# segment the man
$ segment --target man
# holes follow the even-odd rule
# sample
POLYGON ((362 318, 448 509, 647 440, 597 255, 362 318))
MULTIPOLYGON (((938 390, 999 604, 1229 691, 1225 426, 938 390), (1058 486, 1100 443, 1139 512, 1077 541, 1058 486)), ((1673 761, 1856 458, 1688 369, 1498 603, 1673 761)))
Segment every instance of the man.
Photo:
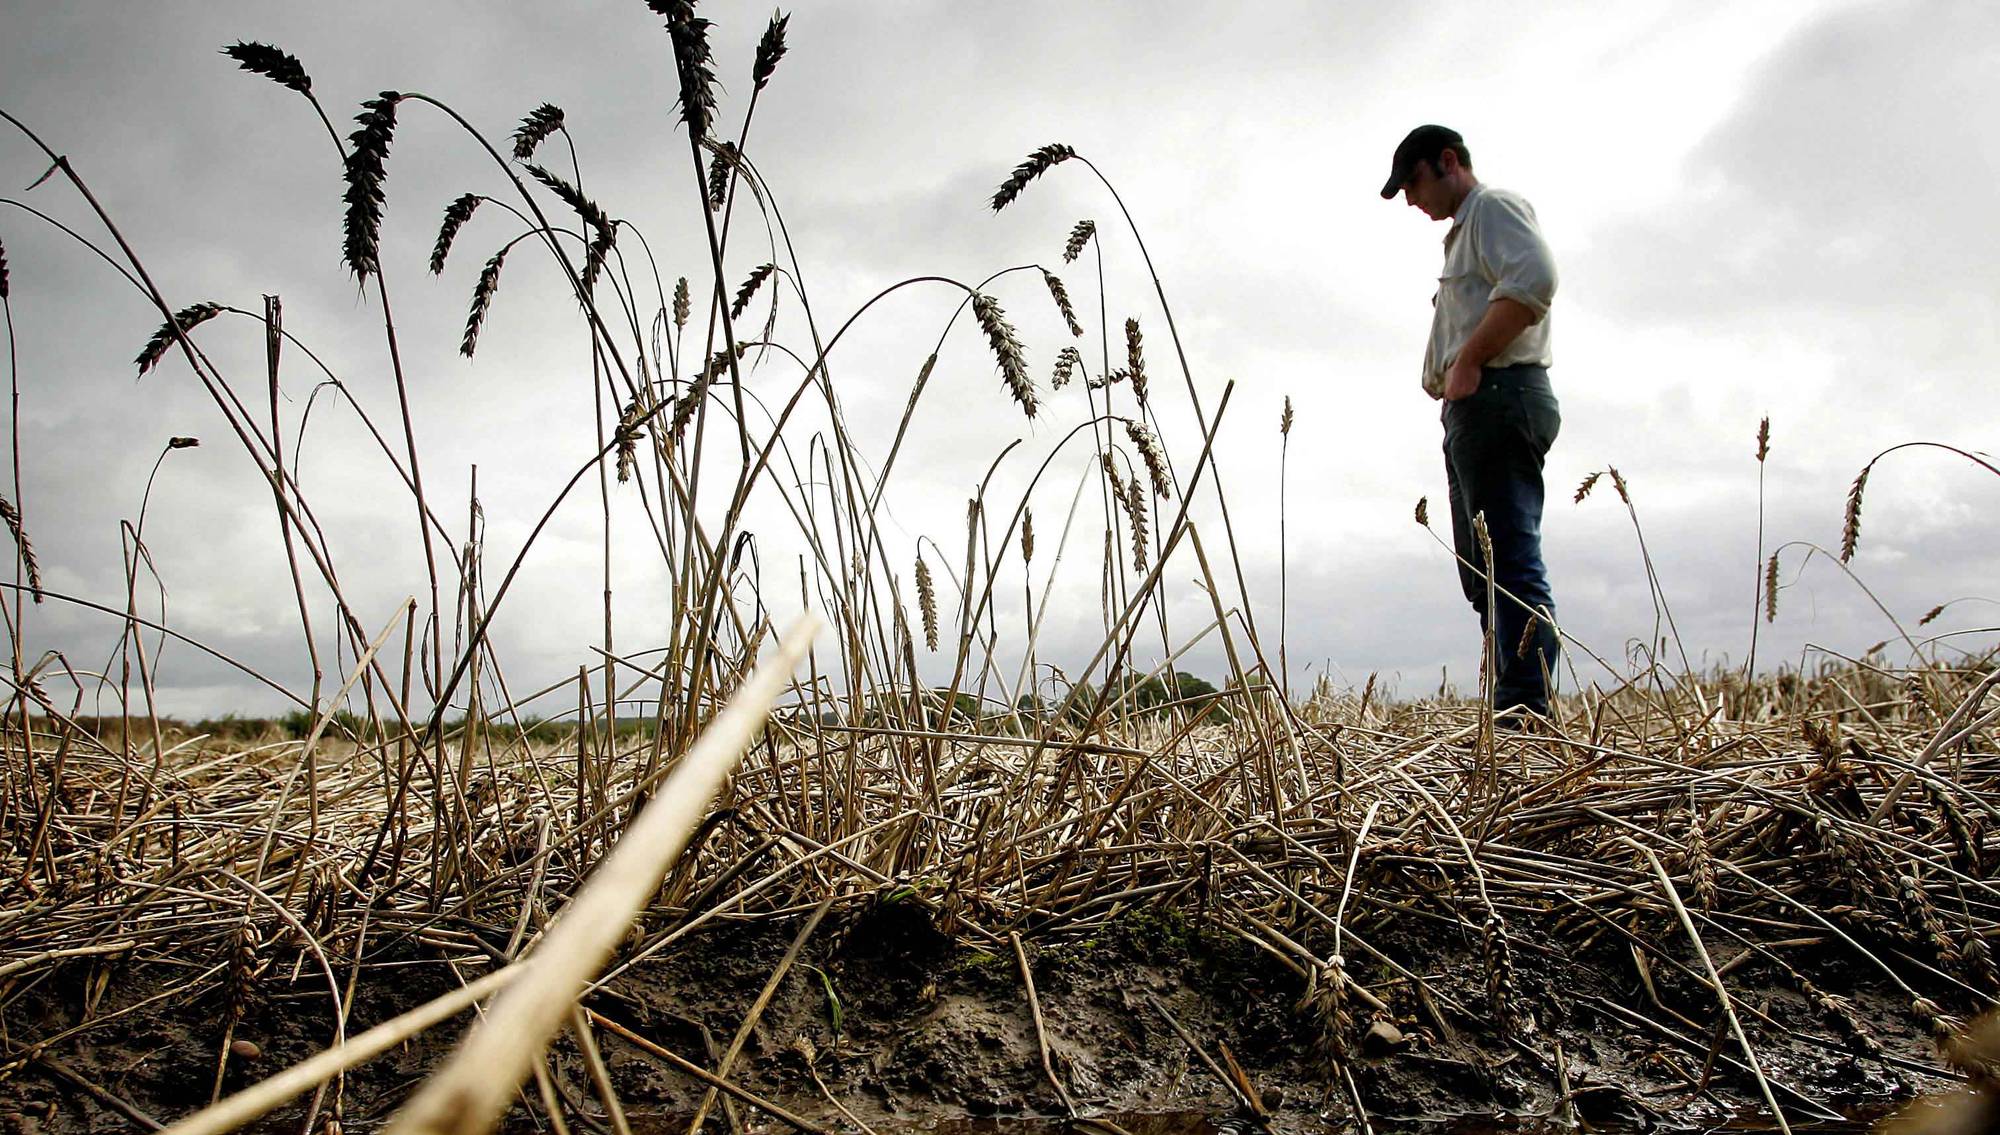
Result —
POLYGON ((1396 149, 1382 198, 1399 194, 1433 220, 1451 220, 1423 370, 1423 389, 1443 404, 1444 449, 1460 581, 1493 648, 1491 694, 1496 712, 1547 715, 1560 647, 1553 626, 1554 604, 1541 551, 1540 525, 1544 502, 1543 463, 1560 427, 1560 412, 1547 375, 1551 360, 1548 315, 1557 282, 1556 268, 1530 205, 1518 195, 1481 184, 1474 175, 1469 149, 1457 131, 1427 124, 1412 131, 1396 149), (1491 543, 1495 609, 1489 611, 1485 555, 1474 532, 1474 518, 1483 512, 1491 543))

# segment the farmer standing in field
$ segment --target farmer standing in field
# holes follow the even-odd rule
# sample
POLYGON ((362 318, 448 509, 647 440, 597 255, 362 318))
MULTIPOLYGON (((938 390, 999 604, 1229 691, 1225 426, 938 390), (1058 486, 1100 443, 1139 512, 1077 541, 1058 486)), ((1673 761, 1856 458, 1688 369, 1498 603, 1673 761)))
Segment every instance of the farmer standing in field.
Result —
POLYGON ((1540 526, 1544 502, 1543 463, 1560 427, 1560 412, 1546 372, 1551 362, 1548 314, 1557 283, 1557 271, 1531 206, 1519 195, 1481 184, 1474 175, 1471 156, 1459 133, 1436 124, 1412 130, 1396 149, 1382 198, 1398 195, 1433 219, 1453 221, 1444 239, 1444 258, 1423 369, 1423 389, 1441 401, 1453 533, 1462 588, 1494 645, 1492 699, 1497 712, 1528 710, 1546 716, 1560 648, 1553 626, 1554 603, 1541 550, 1540 526), (1492 546, 1496 609, 1488 612, 1483 554, 1472 521, 1483 512, 1492 546))

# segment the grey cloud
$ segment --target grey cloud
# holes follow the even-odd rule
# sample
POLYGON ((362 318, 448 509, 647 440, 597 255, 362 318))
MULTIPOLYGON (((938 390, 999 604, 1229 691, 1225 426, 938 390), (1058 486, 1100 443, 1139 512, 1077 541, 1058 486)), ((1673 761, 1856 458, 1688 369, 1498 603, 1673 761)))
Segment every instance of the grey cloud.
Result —
MULTIPOLYGON (((1595 237, 1592 275, 1628 311, 1728 322, 1772 311, 1811 313, 1834 320, 1908 320, 1964 299, 1968 283, 1989 307, 2000 294, 1988 261, 2000 235, 1992 208, 1966 195, 2000 171, 2000 144, 1968 114, 1991 100, 1991 77, 2000 61, 2000 12, 1989 6, 1933 0, 1866 5, 1836 10, 1807 25, 1773 53, 1732 114, 1690 156, 1686 176, 1703 191, 1683 203, 1595 237)), ((1616 167, 1614 152, 1600 166, 1609 177, 1616 167)))

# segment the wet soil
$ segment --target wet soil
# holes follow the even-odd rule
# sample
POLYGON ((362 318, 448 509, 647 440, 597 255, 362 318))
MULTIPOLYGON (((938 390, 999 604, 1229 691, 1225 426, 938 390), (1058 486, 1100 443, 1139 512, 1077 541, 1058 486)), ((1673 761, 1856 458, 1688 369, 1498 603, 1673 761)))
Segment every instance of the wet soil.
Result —
MULTIPOLYGON (((1517 1008, 1504 1028, 1496 1025, 1478 935, 1444 923, 1406 922, 1374 946, 1423 980, 1356 957, 1349 972, 1382 1006, 1350 996, 1346 1018, 1332 1019, 1295 968, 1192 913, 1139 911, 1087 932, 1037 935, 1026 944, 1050 1056, 1046 1071, 1030 1001, 1011 944, 955 942, 918 903, 883 899, 828 917, 786 974, 728 1078, 832 1130, 928 1128, 955 1133, 1054 1130, 1022 1122, 1068 1117, 1052 1076, 1080 1115, 1107 1117, 1136 1135, 1267 1129, 1284 1133, 1354 1129, 1355 1093, 1375 1130, 1474 1130, 1463 1117, 1524 1131, 1571 1108, 1587 1127, 1616 1131, 1711 1129, 1763 1110, 1761 1093, 1710 993, 1694 980, 1656 964, 1641 973, 1624 943, 1573 951, 1551 925, 1515 924, 1517 1008), (1267 1115, 1259 1118, 1215 1072, 1234 1060, 1267 1115)), ((96 1135, 173 1121, 210 1102, 230 1009, 220 981, 192 981, 222 958, 195 957, 178 966, 77 958, 0 989, 5 1067, 0 1069, 0 1132, 96 1135), (78 1035, 41 1044, 86 1021, 101 1022, 78 1035)), ((1728 974, 1745 1030, 1789 1120, 1803 1126, 1950 1084, 1904 994, 1877 987, 1850 964, 1803 945, 1786 960, 1850 1000, 1881 1051, 1852 1046, 1767 963, 1746 958, 1728 974)), ((691 936, 677 952, 643 962, 588 1000, 590 1008, 652 1043, 712 1069, 794 939, 800 923, 731 923, 691 936)), ((325 977, 286 958, 269 962, 231 1035, 238 1043, 222 1081, 232 1091, 325 1048, 333 1027, 325 977)), ((319 1107, 318 1131, 374 1131, 465 1029, 469 1014, 356 1069, 319 1107)), ((348 1033, 357 1033, 488 970, 475 955, 454 964, 414 938, 384 943, 357 983, 348 1033)), ((706 1094, 701 1084, 635 1044, 607 1031, 598 1036, 618 1099, 638 1135, 684 1130, 706 1094)), ((551 1076, 573 1132, 612 1130, 572 1038, 553 1045, 551 1076)), ((739 1102, 713 1111, 709 1130, 784 1131, 785 1124, 739 1102)), ((254 1129, 299 1132, 308 1114, 302 1099, 254 1129)), ((522 1103, 507 1118, 508 1131, 547 1131, 546 1119, 522 1103)))

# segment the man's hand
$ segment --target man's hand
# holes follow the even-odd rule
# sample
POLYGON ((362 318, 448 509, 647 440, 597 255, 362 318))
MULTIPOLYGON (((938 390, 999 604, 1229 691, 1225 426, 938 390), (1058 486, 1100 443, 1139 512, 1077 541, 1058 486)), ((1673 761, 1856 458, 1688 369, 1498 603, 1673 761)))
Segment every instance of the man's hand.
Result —
POLYGON ((1446 373, 1442 398, 1447 401, 1457 401, 1470 397, 1478 391, 1481 381, 1481 367, 1462 357, 1453 362, 1446 373))

